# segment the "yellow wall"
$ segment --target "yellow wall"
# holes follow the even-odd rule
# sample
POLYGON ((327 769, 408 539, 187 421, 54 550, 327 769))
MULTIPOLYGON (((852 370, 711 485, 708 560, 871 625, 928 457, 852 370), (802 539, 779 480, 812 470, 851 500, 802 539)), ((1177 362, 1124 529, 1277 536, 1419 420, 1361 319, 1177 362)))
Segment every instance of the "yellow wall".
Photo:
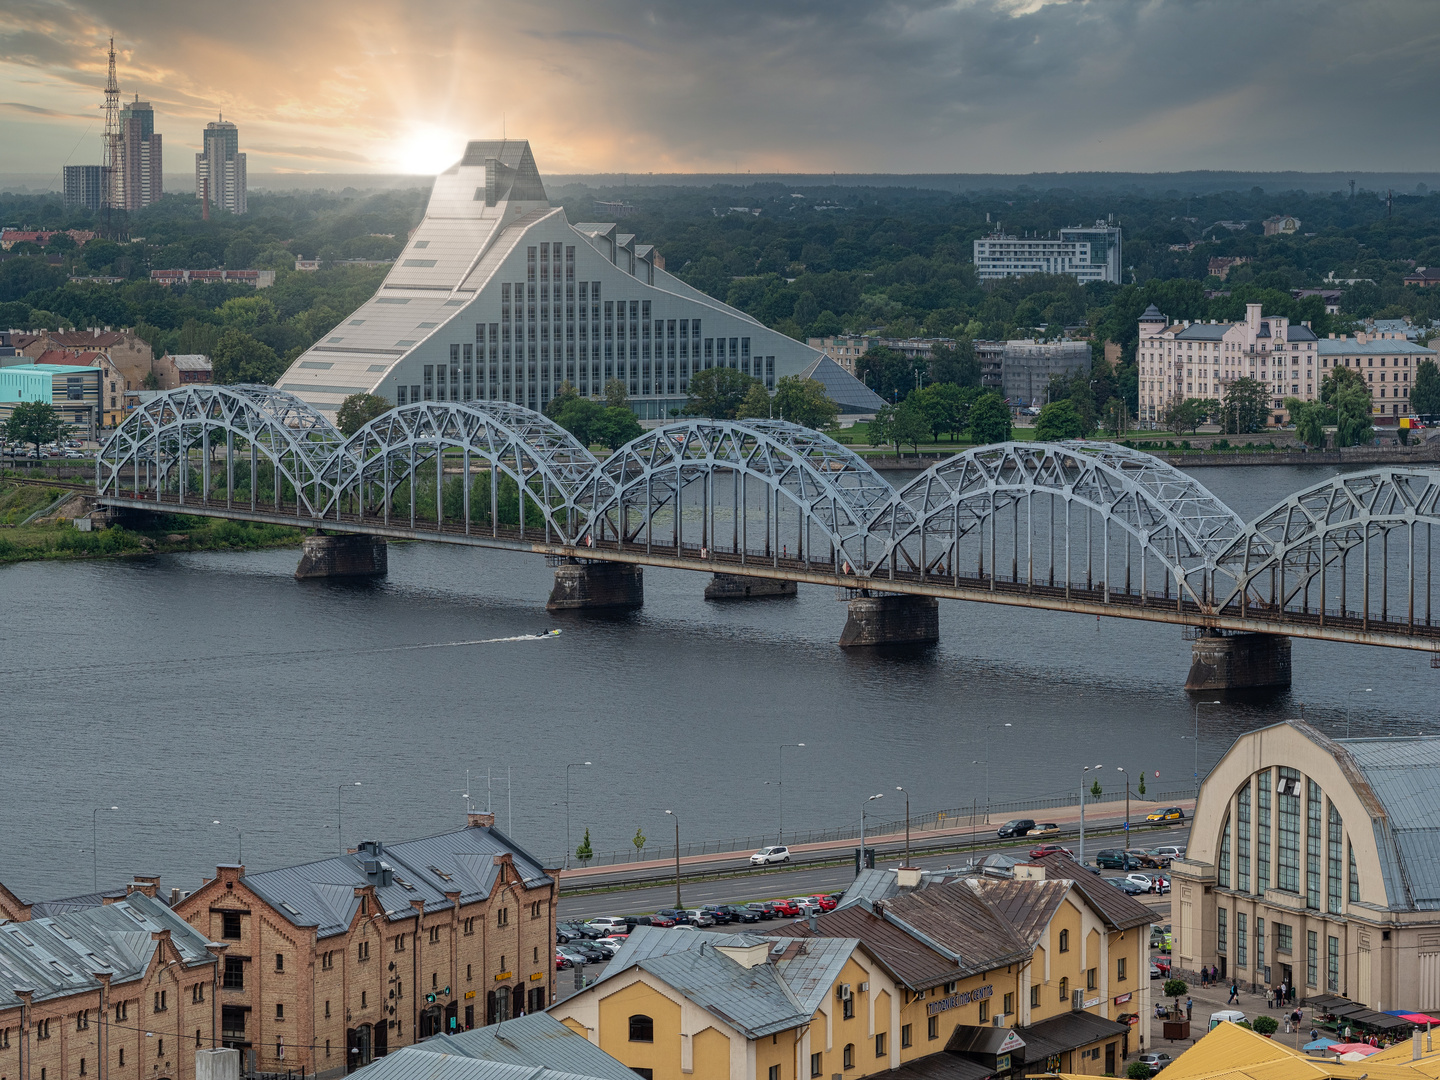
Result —
POLYGON ((730 1073, 730 1058, 731 1050, 729 1036, 710 1026, 695 1035, 692 1041, 694 1072, 691 1080, 728 1080, 730 1073))
MULTIPOLYGON (((979 1026, 980 1002, 974 1002, 939 1013, 937 1037, 932 1041, 928 1036, 928 1006, 949 996, 943 986, 925 992, 922 998, 910 994, 908 1002, 901 990, 900 1025, 911 1024, 913 1046, 901 1049, 901 1062, 907 1062, 943 1050, 956 1026, 979 1026)), ((992 1018, 1000 1013, 1006 993, 1017 993, 1018 976, 1013 966, 973 976, 957 983, 955 994, 971 992, 986 985, 993 985, 993 995, 984 1001, 992 1018)), ((898 1040, 901 1036, 898 1030, 893 1037, 898 1040)), ((1014 1022, 1013 1018, 1006 1022, 1008 1026, 1014 1022)))
POLYGON ((656 1080, 680 1080, 681 1012, 680 1006, 643 982, 636 983, 599 1000, 599 1036, 601 1049, 631 1068, 652 1069, 656 1080), (638 1013, 650 1016, 654 1022, 654 1043, 630 1042, 629 1037, 629 1016, 638 1013))
MULTIPOLYGON (((795 1076, 795 1062, 797 1029, 792 1029, 773 1036, 760 1038, 756 1043, 756 1080, 767 1080, 771 1066, 779 1065, 779 1080, 798 1080, 795 1076)), ((808 1080, 809 1071, 807 1061, 802 1080, 808 1080)))

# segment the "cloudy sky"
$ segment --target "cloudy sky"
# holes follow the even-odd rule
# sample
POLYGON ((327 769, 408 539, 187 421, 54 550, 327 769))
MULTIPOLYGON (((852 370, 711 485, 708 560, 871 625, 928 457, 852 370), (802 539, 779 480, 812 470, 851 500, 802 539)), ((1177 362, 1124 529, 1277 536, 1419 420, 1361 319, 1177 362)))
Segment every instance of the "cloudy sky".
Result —
POLYGON ((997 172, 1184 169, 1435 170, 1440 164, 1433 114, 1440 27, 1438 0, 670 0, 6 0, 0 7, 0 173, 55 173, 63 163, 99 162, 106 40, 114 34, 122 93, 154 102, 169 174, 190 171, 204 124, 221 112, 239 125, 251 172, 432 172, 457 158, 467 137, 530 138, 543 172, 997 172))

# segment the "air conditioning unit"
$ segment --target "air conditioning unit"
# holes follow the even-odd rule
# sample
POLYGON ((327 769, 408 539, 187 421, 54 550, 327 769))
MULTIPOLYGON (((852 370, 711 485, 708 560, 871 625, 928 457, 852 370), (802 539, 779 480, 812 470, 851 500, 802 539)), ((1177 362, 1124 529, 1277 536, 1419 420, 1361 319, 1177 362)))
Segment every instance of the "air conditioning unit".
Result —
POLYGON ((852 999, 852 991, 849 984, 838 984, 836 990, 837 999, 843 1001, 852 999))
POLYGON ((863 982, 859 983, 858 988, 859 992, 868 992, 870 988, 868 980, 863 982))
POLYGON ((1084 1005, 1084 991, 1077 989, 1072 991, 1072 1011, 1083 1011, 1084 1005))
POLYGON ((992 1018, 992 1024, 996 1027, 1003 1027, 1004 1014, 997 1015, 992 1018))

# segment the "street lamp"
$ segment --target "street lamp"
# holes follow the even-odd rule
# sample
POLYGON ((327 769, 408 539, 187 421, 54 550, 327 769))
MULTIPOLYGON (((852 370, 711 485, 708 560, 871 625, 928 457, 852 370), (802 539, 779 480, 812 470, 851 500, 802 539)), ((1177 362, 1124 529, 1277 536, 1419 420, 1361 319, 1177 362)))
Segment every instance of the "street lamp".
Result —
POLYGON ((591 765, 590 761, 567 764, 565 768, 566 780, 566 796, 565 800, 566 812, 566 849, 564 861, 564 868, 568 868, 568 863, 570 855, 570 769, 574 767, 587 767, 591 765))
POLYGON ((666 809, 665 814, 673 817, 675 828, 675 881, 676 895, 675 906, 678 911, 683 911, 681 896, 679 829, 678 816, 672 810, 666 809))
MULTIPOLYGON (((238 863, 243 866, 243 833, 240 829, 236 828, 238 843, 239 847, 238 854, 238 863)), ((221 820, 216 819, 212 821, 212 825, 223 825, 221 820)))
POLYGON ((800 742, 792 744, 781 744, 779 753, 780 759, 779 798, 779 834, 776 841, 783 844, 783 764, 784 760, 783 751, 786 747, 803 748, 806 743, 800 742))
MULTIPOLYGON (((985 776, 986 810, 985 823, 990 824, 990 762, 988 758, 983 760, 972 760, 972 765, 985 765, 985 776)), ((986 740, 987 748, 993 748, 993 741, 990 735, 990 725, 987 720, 986 731, 986 740)), ((1004 727, 1009 728, 1013 726, 1011 722, 1005 722, 1004 727)))
POLYGON ((861 805, 861 823, 859 865, 857 869, 857 876, 860 869, 866 868, 865 815, 868 802, 884 798, 884 793, 878 793, 869 797, 861 805))
POLYGON ((346 786, 362 786, 362 782, 356 781, 354 782, 348 782, 337 785, 337 845, 339 849, 339 854, 343 856, 345 853, 343 842, 343 838, 341 804, 341 794, 346 786))
POLYGON ((1217 706, 1222 704, 1219 700, 1206 702, 1196 701, 1194 715, 1194 763, 1195 797, 1198 802, 1199 779, 1198 762, 1199 743, 1198 726, 1199 708, 1203 705, 1217 706))
POLYGON ((98 893, 98 813, 102 811, 118 811, 119 807, 113 805, 107 808, 95 808, 92 812, 92 890, 98 893))
POLYGON ((1086 766, 1082 767, 1082 774, 1080 790, 1080 826, 1078 852, 1078 860, 1082 867, 1085 862, 1084 838, 1085 832, 1085 804, 1086 786, 1085 782, 1086 776, 1092 769, 1097 771, 1104 767, 1097 765, 1092 767, 1086 766))
POLYGON ((901 786, 897 786, 895 791, 904 793, 906 802, 905 821, 905 865, 910 867, 910 813, 909 794, 907 790, 901 786))
POLYGON ((1125 819, 1125 824, 1124 829, 1127 848, 1128 846, 1128 836, 1130 825, 1130 795, 1129 778, 1127 770, 1123 767, 1117 766, 1116 770, 1124 774, 1126 800, 1125 819))

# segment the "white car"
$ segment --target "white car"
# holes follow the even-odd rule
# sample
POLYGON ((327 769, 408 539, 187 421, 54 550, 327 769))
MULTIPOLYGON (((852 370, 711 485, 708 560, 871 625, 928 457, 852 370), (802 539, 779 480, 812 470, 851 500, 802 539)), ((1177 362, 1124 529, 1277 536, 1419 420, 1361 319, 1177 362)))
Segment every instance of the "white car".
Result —
POLYGON ((689 909, 685 912, 689 919, 689 924, 698 927, 710 927, 715 925, 714 918, 706 911, 702 909, 689 909))
POLYGON ((1125 876, 1127 880, 1147 890, 1154 888, 1154 880, 1148 875, 1143 873, 1133 872, 1125 876))
POLYGON ((609 957, 613 957, 623 945, 625 940, 625 936, 608 936, 595 939, 594 943, 605 951, 609 957))
POLYGON ((750 858, 750 864, 754 866, 790 862, 790 853, 788 847, 782 846, 771 846, 762 849, 753 854, 750 858))
POLYGON ((597 917, 589 921, 586 926, 605 935, 620 934, 628 934, 628 925, 623 918, 615 917, 597 917))
POLYGON ((800 909, 800 913, 802 917, 807 915, 812 912, 818 915, 823 911, 818 901, 811 897, 792 897, 787 901, 800 909))

